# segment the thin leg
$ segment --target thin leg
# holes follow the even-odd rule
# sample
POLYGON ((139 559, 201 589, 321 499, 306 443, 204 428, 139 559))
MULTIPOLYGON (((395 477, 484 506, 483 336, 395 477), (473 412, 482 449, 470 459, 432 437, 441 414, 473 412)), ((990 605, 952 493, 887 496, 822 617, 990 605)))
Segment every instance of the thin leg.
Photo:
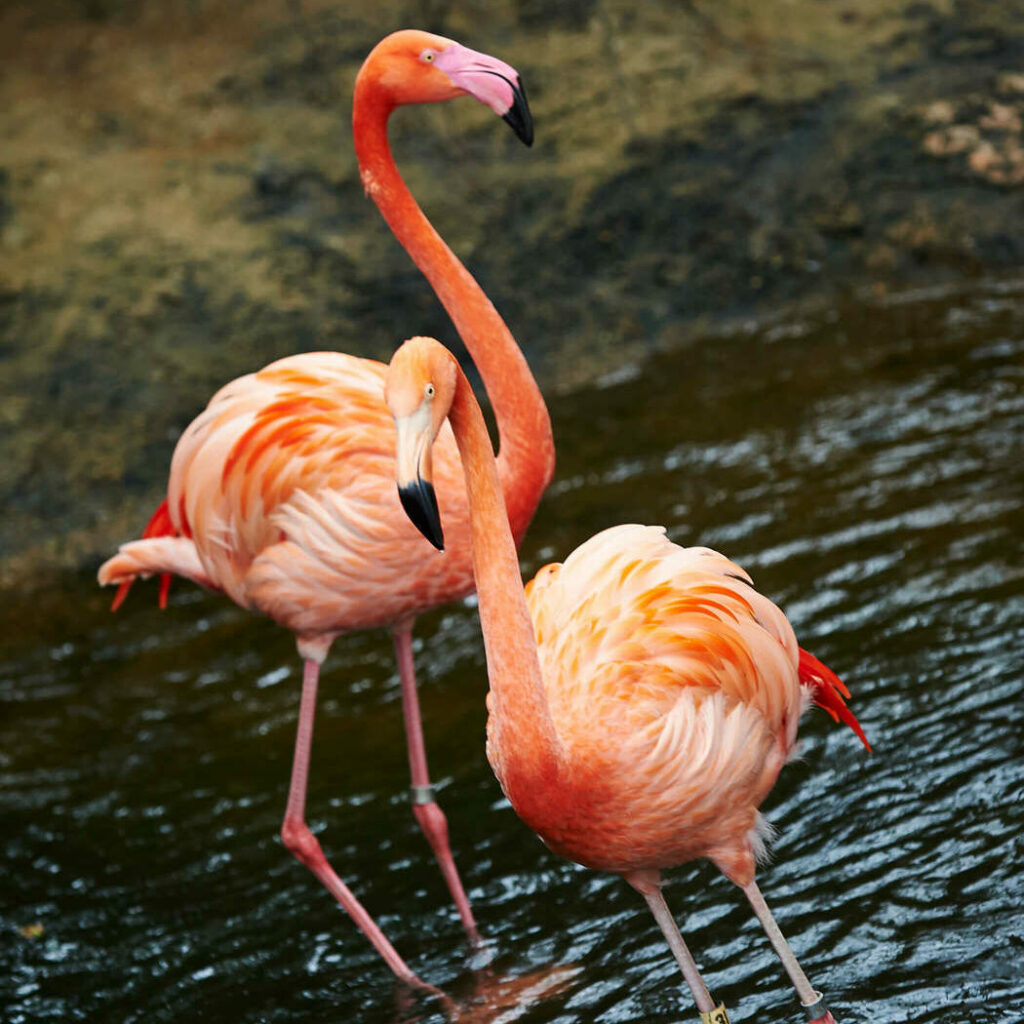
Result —
POLYGON ((472 946, 480 946, 480 938, 469 902, 457 871, 449 844, 447 818, 436 802, 428 770, 415 674, 411 634, 412 622, 393 628, 393 641, 401 679, 404 716, 411 776, 413 813, 433 850, 472 946))
MULTIPOLYGON (((696 964, 661 893, 660 878, 657 871, 635 871, 623 877, 644 897, 660 927, 691 991, 703 1019, 708 1021, 717 1009, 703 980, 696 964)), ((723 1008, 720 1019, 727 1021, 723 1008)))
POLYGON ((438 990, 422 981, 405 963, 372 918, 330 866, 317 839, 310 831, 305 820, 305 803, 319 670, 318 662, 308 659, 304 662, 304 676, 292 773, 286 811, 281 833, 284 844, 300 862, 310 869, 335 898, 377 950, 397 977, 409 985, 438 994, 438 990))
POLYGON ((813 988, 781 931, 755 881, 751 881, 743 890, 777 954, 813 1024, 835 1024, 833 1017, 825 1005, 822 995, 813 988))

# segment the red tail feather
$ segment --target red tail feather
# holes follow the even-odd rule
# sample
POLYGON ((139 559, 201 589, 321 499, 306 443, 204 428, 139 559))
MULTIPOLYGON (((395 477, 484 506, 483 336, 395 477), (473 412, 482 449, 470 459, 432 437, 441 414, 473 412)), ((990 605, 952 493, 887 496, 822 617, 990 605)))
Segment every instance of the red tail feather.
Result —
POLYGON ((170 536, 175 536, 177 532, 170 518, 167 498, 165 498, 151 517, 142 533, 142 538, 146 539, 151 537, 170 536))
MULTIPOLYGON (((170 518, 168 504, 166 497, 151 517, 142 533, 142 539, 165 536, 176 536, 177 532, 170 518)), ((126 598, 134 579, 126 579, 119 586, 111 607, 111 611, 117 611, 126 598)), ((162 573, 160 579, 159 606, 162 610, 166 607, 172 576, 168 573, 162 573)))
POLYGON ((810 685, 814 690, 813 701, 823 709, 837 722, 841 721, 852 729, 870 753, 871 747, 862 728, 853 713, 847 706, 844 699, 850 699, 850 692, 834 672, 807 651, 801 648, 799 652, 799 662, 798 671, 801 682, 810 685))
POLYGON ((125 579, 119 586, 111 605, 111 611, 116 612, 123 603, 127 596, 134 579, 125 579))

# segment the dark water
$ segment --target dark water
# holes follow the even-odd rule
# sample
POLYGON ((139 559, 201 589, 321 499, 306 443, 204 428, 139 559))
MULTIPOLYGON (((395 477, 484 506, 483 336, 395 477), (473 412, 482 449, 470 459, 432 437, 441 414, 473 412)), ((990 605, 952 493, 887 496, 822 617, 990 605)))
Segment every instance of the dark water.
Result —
MULTIPOLYGON (((1020 557, 1024 406, 1024 289, 990 284, 966 294, 930 294, 850 306, 821 318, 737 328, 553 403, 560 471, 523 549, 527 572, 615 521, 664 522, 678 542, 710 544, 731 554, 788 612, 803 642, 844 676, 876 751, 871 757, 819 712, 803 728, 805 760, 789 767, 766 807, 780 834, 760 883, 813 981, 830 996, 839 1022, 1016 1022, 1024 1019, 1024 759, 1024 571, 1020 557)), ((299 664, 289 635, 183 583, 165 614, 155 610, 155 584, 141 586, 118 616, 84 576, 9 606, 0 692, 1 852, 0 994, 7 1021, 440 1022, 438 1004, 404 995, 357 931, 278 841, 298 702, 299 664), (18 930, 39 923, 43 934, 28 939, 18 930)), ((652 921, 625 883, 560 862, 545 850, 504 805, 483 754, 485 672, 473 608, 458 605, 421 620, 418 660, 431 766, 443 783, 456 857, 495 957, 485 972, 470 969, 456 916, 408 808, 399 691, 386 635, 360 635, 338 641, 325 675, 309 793, 310 820, 333 861, 415 969, 464 1005, 462 1020, 552 1022, 695 1021, 696 1015, 652 921)), ((738 1021, 797 1021, 796 1001, 741 895, 705 864, 676 869, 666 893, 711 984, 738 1021)))

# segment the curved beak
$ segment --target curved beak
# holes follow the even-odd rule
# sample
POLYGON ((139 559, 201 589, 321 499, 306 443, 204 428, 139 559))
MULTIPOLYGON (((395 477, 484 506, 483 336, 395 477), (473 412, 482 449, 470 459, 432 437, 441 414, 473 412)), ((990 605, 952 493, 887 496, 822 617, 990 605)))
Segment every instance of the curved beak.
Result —
POLYGON ((513 89, 514 98, 512 107, 503 115, 503 119, 509 124, 516 135, 527 147, 532 146, 533 138, 533 124, 524 89, 521 80, 517 75, 513 89))
POLYGON ((422 416, 415 415, 396 419, 397 434, 396 455, 396 476, 400 501, 408 517, 421 533, 439 551, 444 551, 444 541, 436 495, 432 482, 431 459, 431 441, 428 423, 422 416))
POLYGON ((409 518, 426 539, 439 551, 444 551, 444 542, 436 496, 432 483, 417 477, 416 482, 398 488, 401 503, 409 518))
POLYGON ((533 124, 524 89, 518 72, 504 61, 453 42, 437 54, 435 66, 443 70, 453 84, 489 107, 507 122, 521 141, 531 147, 533 139, 533 124))

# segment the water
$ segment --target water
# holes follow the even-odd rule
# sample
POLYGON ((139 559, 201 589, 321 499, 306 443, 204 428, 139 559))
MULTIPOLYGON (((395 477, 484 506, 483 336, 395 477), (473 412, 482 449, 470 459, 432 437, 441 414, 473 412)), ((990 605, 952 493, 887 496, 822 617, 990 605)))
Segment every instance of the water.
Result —
MULTIPOLYGON (((803 760, 788 767, 765 808, 780 833, 760 883, 812 980, 828 994, 840 1022, 1017 1022, 1024 1018, 1024 838, 1024 596, 1020 547, 1024 409, 1024 290, 996 285, 859 303, 806 319, 736 326, 551 403, 561 461, 522 554, 529 572, 615 521, 663 522, 678 542, 715 545, 742 563, 789 614, 803 643, 846 678, 875 755, 819 712, 805 720, 803 760)), ((155 610, 155 584, 140 586, 118 616, 85 575, 9 603, 0 689, 0 853, 3 865, 0 1001, 7 1021, 434 1022, 445 1019, 437 1003, 403 994, 357 931, 279 841, 298 699, 299 667, 289 635, 181 582, 166 613, 155 610)), ((468 964, 460 925, 405 801, 406 771, 398 686, 387 636, 363 634, 338 641, 324 675, 309 793, 310 820, 333 862, 418 973, 449 991, 466 1020, 569 1023, 696 1020, 654 924, 626 884, 564 863, 547 852, 504 804, 483 755, 485 670, 473 607, 454 605, 420 621, 418 656, 428 748, 463 876, 494 957, 485 971, 468 964)), ((796 1001, 741 895, 705 864, 676 869, 666 893, 711 984, 738 1021, 798 1021, 796 1001)))

